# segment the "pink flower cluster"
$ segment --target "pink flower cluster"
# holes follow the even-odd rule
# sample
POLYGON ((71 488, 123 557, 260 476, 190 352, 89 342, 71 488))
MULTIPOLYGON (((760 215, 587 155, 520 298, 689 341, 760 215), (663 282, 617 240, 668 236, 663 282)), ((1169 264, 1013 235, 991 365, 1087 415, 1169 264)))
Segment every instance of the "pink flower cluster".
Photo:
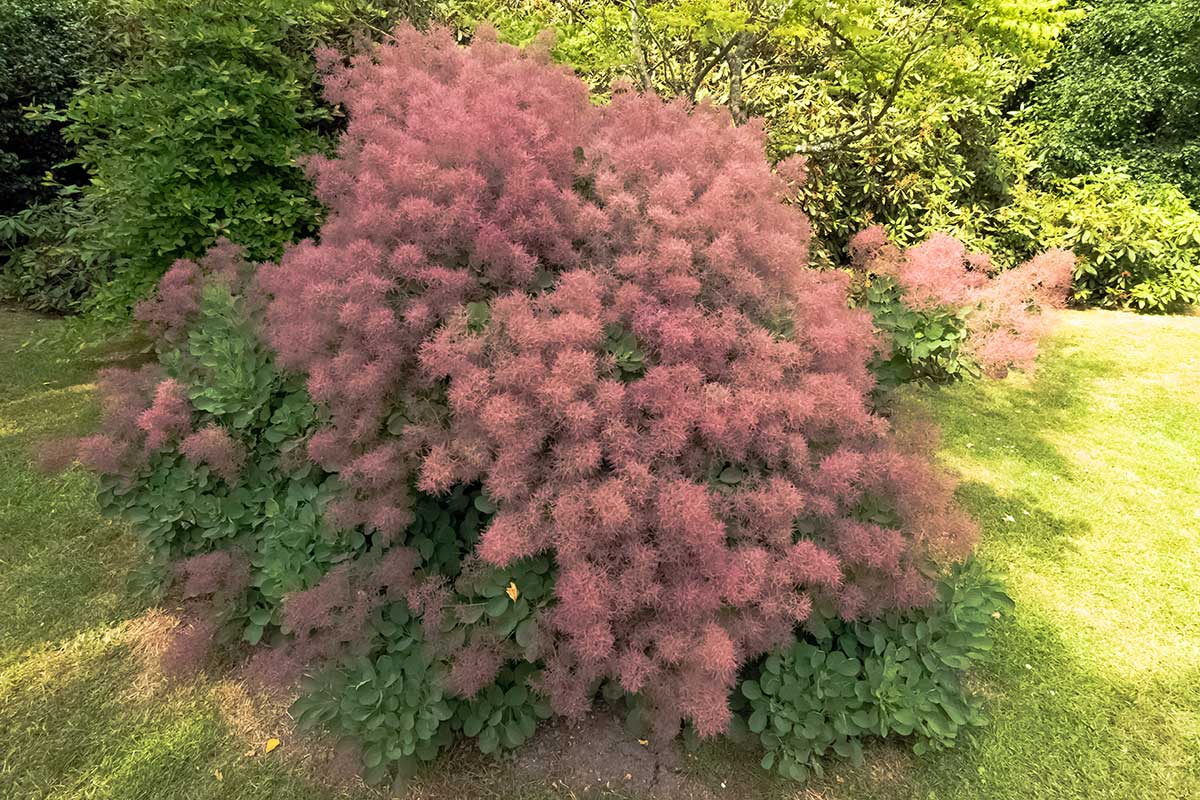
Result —
MULTIPOLYGON (((98 384, 102 407, 102 429, 99 433, 68 443, 56 443, 55 450, 43 459, 48 466, 67 467, 75 456, 84 466, 102 474, 129 477, 147 462, 150 454, 176 448, 193 464, 206 464, 229 483, 234 483, 246 455, 244 446, 215 423, 193 432, 193 410, 185 386, 178 380, 167 377, 159 364, 148 364, 136 370, 116 368, 101 371, 98 384)), ((199 262, 180 260, 164 275, 154 296, 138 305, 135 316, 146 323, 157 344, 168 348, 182 345, 199 309, 203 286, 218 281, 235 292, 253 291, 252 266, 243 259, 243 249, 222 238, 199 262)))
MULTIPOLYGON (((959 557, 971 546, 973 527, 953 506, 950 489, 923 457, 901 450, 868 404, 873 336, 867 313, 847 308, 848 277, 807 269, 809 223, 781 201, 788 188, 766 163, 760 126, 730 127, 727 114, 618 91, 608 107, 591 106, 584 85, 537 51, 520 52, 482 31, 471 48, 460 48, 446 30, 426 35, 402 28, 391 43, 330 76, 328 98, 347 107, 350 122, 336 158, 311 163, 319 195, 330 211, 319 242, 303 242, 259 274, 268 295, 267 332, 283 366, 306 374, 310 396, 328 412, 328 424, 311 437, 308 453, 348 487, 332 512, 341 526, 362 525, 385 540, 398 538, 411 517, 411 488, 437 493, 477 479, 500 508, 478 546, 480 557, 499 566, 536 553, 552 552, 559 569, 554 603, 537 622, 549 639, 542 685, 560 714, 581 714, 598 679, 613 678, 656 708, 658 732, 670 735, 687 719, 705 736, 722 732, 730 718, 726 699, 740 664, 785 642, 818 604, 851 619, 926 602, 931 587, 917 568, 928 555, 959 557), (623 380, 604 342, 613 325, 632 333, 644 357, 643 373, 623 380), (892 506, 904 519, 895 527, 859 521, 857 513, 867 501, 892 506), (486 304, 486 322, 468 311, 467 304, 486 304)), ((314 589, 322 608, 354 608, 349 568, 331 577, 330 601, 314 589)), ((458 654, 472 685, 501 660, 473 650, 458 654)))
POLYGON ((98 386, 102 407, 103 431, 78 440, 78 460, 86 467, 102 474, 128 477, 145 464, 149 456, 186 436, 191 430, 191 408, 183 386, 173 379, 164 379, 161 368, 156 364, 149 364, 137 370, 107 369, 100 373, 98 386))
POLYGON ((231 485, 235 483, 246 456, 245 447, 228 433, 226 429, 218 425, 211 423, 198 431, 188 436, 180 443, 179 450, 192 464, 205 464, 231 485))
POLYGON ((904 251, 890 243, 884 230, 876 225, 857 234, 849 245, 854 268, 874 274, 892 276, 904 292, 904 303, 919 309, 941 307, 966 311, 969 336, 965 348, 988 374, 1001 378, 1012 368, 1032 371, 1040 339, 1055 324, 1055 311, 1067 305, 1075 258, 1068 250, 1055 249, 1043 253, 1021 266, 993 275, 990 258, 985 254, 968 252, 961 242, 942 233, 904 251))
POLYGON ((135 310, 135 317, 146 324, 153 335, 163 342, 174 345, 181 344, 188 325, 199 310, 202 288, 205 283, 219 281, 235 290, 247 282, 248 273, 253 267, 242 258, 245 249, 221 237, 197 263, 187 260, 177 260, 160 281, 154 296, 138 304, 135 310))

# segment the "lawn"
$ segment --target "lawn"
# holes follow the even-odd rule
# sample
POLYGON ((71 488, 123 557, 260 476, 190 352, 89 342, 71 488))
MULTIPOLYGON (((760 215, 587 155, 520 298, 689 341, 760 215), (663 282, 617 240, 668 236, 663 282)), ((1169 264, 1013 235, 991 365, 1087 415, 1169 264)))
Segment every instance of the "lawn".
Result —
MULTIPOLYGON (((833 767, 823 781, 804 787, 780 784, 760 773, 755 759, 725 746, 708 746, 684 758, 674 794, 690 797, 925 798, 1200 798, 1200 317, 1147 317, 1093 311, 1069 314, 1045 352, 1037 376, 910 393, 909 401, 931 412, 943 427, 942 459, 962 475, 961 499, 984 527, 979 557, 1002 575, 1018 605, 1015 616, 1000 623, 995 662, 973 678, 988 701, 993 723, 955 751, 918 760, 892 744, 872 748, 865 768, 833 767)), ((32 451, 48 437, 86 431, 96 418, 91 379, 104 355, 67 346, 51 335, 61 323, 0 309, 0 754, 0 798, 318 798, 375 794, 326 786, 321 749, 293 737, 277 707, 248 695, 233 676, 167 683, 149 666, 156 636, 170 621, 170 608, 153 608, 136 587, 137 548, 123 529, 100 518, 92 506, 92 480, 78 470, 48 478, 32 469, 32 451), (268 755, 263 743, 274 735, 284 743, 268 755)), ((456 753, 416 780, 417 797, 556 797, 588 792, 551 776, 456 753)))

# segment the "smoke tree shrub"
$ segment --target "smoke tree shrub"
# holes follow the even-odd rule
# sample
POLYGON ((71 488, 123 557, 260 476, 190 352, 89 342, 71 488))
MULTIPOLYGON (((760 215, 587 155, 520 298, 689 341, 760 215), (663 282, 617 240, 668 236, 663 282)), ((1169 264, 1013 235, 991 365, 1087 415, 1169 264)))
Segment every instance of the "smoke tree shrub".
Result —
POLYGON ((418 495, 402 546, 385 547, 360 526, 336 526, 326 509, 345 490, 338 477, 315 466, 305 452, 320 413, 300 381, 279 369, 262 334, 261 319, 266 301, 240 248, 222 240, 200 262, 178 261, 136 313, 154 338, 158 360, 137 370, 106 370, 101 379, 103 431, 74 443, 70 454, 101 474, 101 506, 131 523, 181 602, 182 618, 162 659, 167 671, 192 670, 235 641, 258 646, 249 671, 270 683, 288 683, 312 666, 294 713, 302 726, 324 724, 357 739, 366 778, 379 781, 399 764, 432 756, 457 736, 475 737, 484 752, 518 746, 550 712, 546 699, 529 688, 535 664, 533 614, 552 600, 553 566, 548 558, 533 558, 499 571, 471 557, 479 531, 494 510, 475 486, 460 486, 439 499, 418 495), (512 662, 493 678, 490 663, 502 654, 512 662))
POLYGON ((157 295, 139 307, 138 315, 154 336, 158 359, 134 372, 114 370, 102 374, 103 430, 78 442, 78 459, 101 474, 100 501, 105 511, 129 519, 161 569, 178 574, 195 621, 188 629, 197 639, 173 650, 171 659, 180 666, 203 659, 214 634, 213 621, 254 643, 277 621, 283 594, 307 588, 333 564, 362 549, 365 541, 358 532, 331 532, 321 522, 323 509, 334 494, 335 479, 303 458, 303 442, 316 414, 300 382, 278 371, 255 323, 263 302, 253 287, 254 267, 244 261, 240 248, 223 241, 198 263, 179 261, 165 277, 157 295))
MULTIPOLYGON (((582 714, 599 680, 612 679, 653 709, 657 732, 670 735, 686 720, 703 736, 721 732, 730 720, 726 698, 742 661, 788 641, 794 628, 816 613, 854 618, 925 603, 932 587, 919 568, 928 556, 960 557, 970 545, 971 529, 921 458, 898 450, 867 402, 873 341, 868 314, 847 307, 845 275, 806 270, 809 225, 781 202, 788 186, 766 166, 761 126, 731 127, 723 113, 618 91, 607 108, 589 105, 585 86, 538 50, 522 53, 483 34, 470 49, 457 48, 446 31, 426 37, 402 29, 394 42, 330 76, 329 98, 346 106, 351 121, 335 159, 315 159, 312 174, 329 213, 320 242, 304 242, 261 275, 269 294, 268 331, 282 365, 305 375, 312 398, 329 416, 309 440, 308 453, 349 488, 329 510, 340 526, 362 526, 381 542, 396 542, 412 517, 413 488, 435 495, 478 481, 497 512, 479 540, 478 557, 499 568, 542 553, 553 555, 558 571, 553 604, 534 616, 544 672, 537 684, 560 714, 582 714), (890 526, 862 518, 866 504, 896 512, 890 526)), ((480 668, 497 671, 504 661, 464 650, 480 668)))
POLYGON ((869 309, 885 341, 873 364, 882 386, 914 380, 949 381, 982 373, 1001 378, 1011 369, 1033 370, 1040 337, 1049 331, 1057 317, 1054 312, 1067 304, 1076 259, 1068 250, 1050 250, 1013 269, 993 274, 991 260, 986 254, 969 252, 961 242, 942 233, 904 251, 890 243, 882 227, 875 226, 858 233, 849 243, 855 279, 854 295, 858 304, 869 309))
POLYGON ((807 269, 809 232, 804 215, 781 201, 804 175, 801 162, 768 168, 760 125, 731 126, 724 112, 616 90, 610 106, 593 106, 581 81, 549 63, 545 48, 515 49, 484 33, 464 49, 444 30, 425 35, 403 27, 389 43, 345 66, 329 56, 328 99, 347 108, 349 123, 335 158, 315 157, 308 165, 328 214, 319 238, 290 248, 279 263, 255 267, 225 241, 198 262, 178 261, 138 313, 156 339, 157 364, 104 376, 105 430, 79 443, 79 459, 100 473, 102 505, 130 521, 180 588, 189 610, 175 661, 194 660, 234 635, 253 647, 250 674, 284 683, 304 675, 304 694, 293 710, 302 725, 328 727, 357 740, 368 779, 379 780, 459 737, 474 737, 483 752, 518 746, 548 714, 581 715, 602 685, 626 697, 659 736, 673 737, 685 723, 703 737, 727 731, 739 672, 807 632, 922 608, 935 598, 937 570, 969 553, 975 526, 952 502, 953 484, 871 408, 876 335, 868 311, 849 307, 847 273, 807 269))

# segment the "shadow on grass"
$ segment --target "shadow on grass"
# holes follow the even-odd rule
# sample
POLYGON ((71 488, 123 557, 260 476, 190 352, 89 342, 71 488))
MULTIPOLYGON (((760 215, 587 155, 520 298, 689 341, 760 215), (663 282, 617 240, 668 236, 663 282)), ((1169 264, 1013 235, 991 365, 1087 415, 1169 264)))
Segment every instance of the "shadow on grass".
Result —
POLYGON ((119 628, 96 628, 0 672, 0 727, 7 756, 0 760, 0 796, 7 798, 127 798, 134 800, 193 798, 307 798, 322 800, 343 795, 311 784, 280 753, 268 759, 255 744, 239 740, 217 712, 214 700, 202 687, 189 684, 169 685, 147 698, 137 698, 134 688, 142 676, 142 664, 119 628))
POLYGON ((0 310, 0 433, 0 599, 0 666, 22 658, 25 651, 99 625, 108 625, 138 613, 145 605, 128 593, 128 575, 138 560, 137 547, 123 526, 111 524, 97 512, 94 479, 78 469, 59 475, 42 475, 33 468, 38 448, 49 439, 86 434, 96 425, 97 405, 89 384, 96 368, 112 357, 111 347, 87 348, 88 358, 52 335, 63 323, 9 310, 0 310), (22 348, 22 342, 32 337, 34 343, 22 348))
MULTIPOLYGON (((956 494, 961 504, 988 532, 988 539, 1004 541, 1004 550, 1019 550, 1023 558, 1043 562, 1052 562, 1078 552, 1077 541, 1085 537, 1092 529, 1091 523, 1083 517, 1064 517, 1045 511, 1028 491, 1013 495, 1003 495, 987 484, 977 481, 961 483, 956 494)), ((998 569, 1004 565, 992 565, 998 569)))
POLYGON ((1081 349, 1077 338, 1059 338, 1049 346, 1034 377, 1014 375, 1002 381, 975 381, 947 387, 920 388, 903 393, 901 406, 910 410, 912 402, 924 407, 939 423, 947 446, 959 451, 969 450, 972 459, 983 462, 1013 460, 1037 465, 1048 473, 1070 478, 1073 469, 1050 437, 1079 428, 1093 400, 1092 386, 1098 381, 1111 376, 1118 365, 1116 361, 1081 349))
POLYGON ((1194 711, 1190 720, 1175 718, 1175 711, 1198 708, 1200 689, 1196 670, 1157 676, 1137 684, 1094 673, 1062 634, 1056 621, 1033 606, 1018 607, 1015 619, 1000 629, 996 645, 998 660, 979 675, 994 721, 960 749, 930 759, 915 772, 913 784, 920 797, 1010 799, 1079 797, 1124 800, 1131 798, 1188 798, 1200 796, 1200 761, 1196 761, 1194 747, 1200 734, 1194 711))

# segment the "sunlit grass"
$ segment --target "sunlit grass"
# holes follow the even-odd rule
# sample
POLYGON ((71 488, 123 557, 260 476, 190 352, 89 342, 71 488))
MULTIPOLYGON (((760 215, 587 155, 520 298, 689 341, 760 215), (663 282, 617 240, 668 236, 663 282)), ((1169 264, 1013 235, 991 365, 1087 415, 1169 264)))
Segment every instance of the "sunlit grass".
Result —
MULTIPOLYGON (((1095 798, 1165 800, 1200 797, 1200 317, 1157 318, 1088 311, 1070 315, 1046 352, 1038 375, 912 394, 944 427, 942 459, 962 475, 961 499, 984 527, 980 558, 1003 575, 1019 609, 1000 629, 996 662, 975 677, 994 722, 956 750, 919 760, 892 743, 872 748, 864 769, 833 765, 825 780, 804 788, 777 783, 761 772, 755 758, 726 745, 709 746, 685 760, 699 796, 899 799, 904 798, 1095 798)), ((151 615, 128 584, 139 550, 125 531, 95 513, 91 479, 77 470, 52 478, 32 470, 32 448, 45 437, 85 431, 96 421, 91 382, 98 362, 56 343, 21 349, 19 343, 59 324, 0 310, 0 786, 0 798, 324 798, 337 793, 315 784, 303 758, 277 751, 279 758, 247 757, 277 720, 239 712, 240 690, 230 679, 167 683, 148 672, 141 651, 151 615)), ((418 782, 418 797, 555 797, 564 793, 549 784, 516 780, 510 771, 454 759, 418 782)))
POLYGON ((973 745, 917 767, 911 781, 912 795, 946 798, 1200 798, 1200 318, 1142 317, 1105 311, 1069 314, 1035 376, 920 393, 944 430, 943 460, 963 475, 962 499, 985 528, 979 556, 1003 575, 1018 605, 1015 620, 1001 631, 998 663, 986 673, 995 722, 973 745))
POLYGON ((932 396, 932 407, 946 434, 945 460, 965 475, 964 499, 987 529, 981 553, 986 562, 1004 572, 1019 609, 1014 626, 1006 632, 993 680, 1004 690, 993 705, 997 724, 978 743, 935 767, 923 784, 951 792, 940 796, 1170 798, 1200 797, 1200 320, 1093 312, 1069 315, 1035 379, 958 388, 932 396), (972 765, 989 777, 986 793, 961 777, 972 765))

